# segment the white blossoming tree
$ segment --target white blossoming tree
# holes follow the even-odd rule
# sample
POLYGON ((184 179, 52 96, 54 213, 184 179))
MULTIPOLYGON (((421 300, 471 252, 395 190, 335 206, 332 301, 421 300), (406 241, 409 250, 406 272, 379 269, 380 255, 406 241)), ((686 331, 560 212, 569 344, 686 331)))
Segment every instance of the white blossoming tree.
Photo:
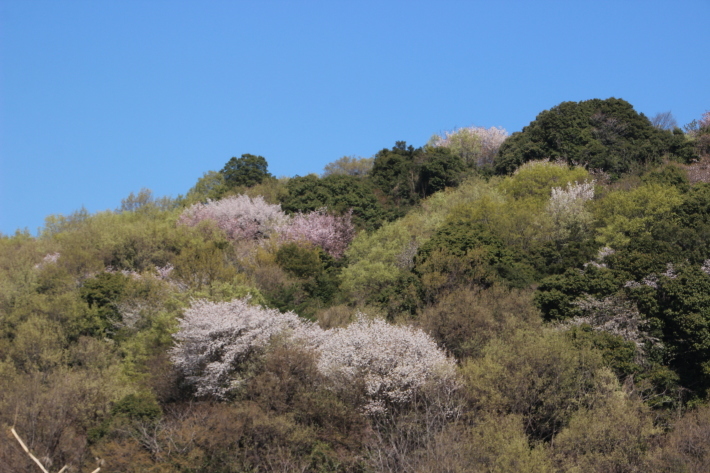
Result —
POLYGON ((478 166, 492 164, 494 158, 500 146, 508 136, 507 130, 496 127, 486 128, 473 126, 461 128, 450 132, 445 132, 443 136, 435 135, 430 139, 429 144, 436 147, 447 147, 455 154, 459 155, 464 161, 468 165, 474 164, 478 166))
POLYGON ((243 373, 250 363, 262 354, 270 343, 277 337, 284 341, 298 343, 307 347, 317 344, 322 332, 318 326, 301 318, 293 312, 281 313, 277 310, 251 305, 246 297, 229 302, 215 303, 203 300, 195 301, 185 312, 178 331, 174 336, 177 343, 170 353, 172 361, 188 382, 196 387, 196 396, 224 398, 243 381, 243 373))
POLYGON ((313 351, 318 359, 318 369, 328 381, 328 386, 339 393, 364 385, 366 399, 365 412, 372 414, 383 412, 390 406, 403 405, 412 400, 417 392, 428 382, 452 384, 455 376, 454 363, 425 332, 411 327, 391 325, 382 320, 367 320, 362 314, 356 322, 345 328, 324 331, 314 324, 301 318, 292 312, 281 313, 276 310, 250 305, 247 298, 224 303, 197 301, 186 311, 175 336, 176 344, 171 353, 172 361, 189 383, 195 386, 197 396, 224 399, 245 380, 251 364, 267 352, 268 347, 276 341, 313 351))
POLYGON ((551 196, 546 209, 552 218, 558 238, 562 239, 567 238, 574 229, 582 230, 590 224, 592 219, 591 213, 585 209, 585 203, 594 198, 596 180, 589 181, 568 183, 566 187, 553 187, 551 190, 551 196))
POLYGON ((406 403, 411 400, 417 391, 430 381, 439 381, 444 382, 452 380, 455 372, 454 363, 436 344, 430 336, 421 330, 406 326, 391 325, 380 319, 369 320, 361 315, 356 321, 347 327, 332 330, 325 334, 320 350, 321 355, 318 364, 319 371, 326 375, 336 387, 348 388, 359 382, 364 382, 368 402, 365 408, 366 412, 374 414, 385 411, 388 405, 394 405, 406 403))

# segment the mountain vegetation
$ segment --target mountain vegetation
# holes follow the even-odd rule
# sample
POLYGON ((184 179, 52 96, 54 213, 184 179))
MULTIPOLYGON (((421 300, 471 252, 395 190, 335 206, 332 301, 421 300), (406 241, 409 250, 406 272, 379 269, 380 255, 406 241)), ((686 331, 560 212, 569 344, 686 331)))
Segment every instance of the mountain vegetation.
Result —
POLYGON ((0 237, 0 424, 6 439, 0 443, 0 470, 88 472, 708 472, 710 463, 710 111, 681 130, 668 112, 649 119, 621 99, 565 102, 543 112, 520 132, 472 127, 441 133, 419 149, 400 141, 369 158, 343 157, 326 166, 324 173, 274 179, 264 157, 247 154, 229 160, 221 171, 207 171, 184 197, 155 198, 148 189, 128 196, 115 211, 50 216, 38 237, 25 232, 0 237))

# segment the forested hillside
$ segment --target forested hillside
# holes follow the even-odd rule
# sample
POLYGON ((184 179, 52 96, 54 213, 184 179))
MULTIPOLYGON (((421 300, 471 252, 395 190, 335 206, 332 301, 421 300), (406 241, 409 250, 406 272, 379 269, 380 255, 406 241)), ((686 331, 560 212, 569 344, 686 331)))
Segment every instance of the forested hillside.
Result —
POLYGON ((710 112, 682 128, 670 126, 667 114, 649 119, 620 98, 562 103, 543 112, 520 132, 472 127, 445 132, 418 149, 401 141, 369 158, 343 157, 326 166, 323 174, 274 178, 263 156, 244 154, 205 174, 180 198, 155 198, 148 189, 128 196, 115 211, 48 217, 40 235, 0 236, 0 472, 42 471, 11 433, 12 426, 48 471, 115 472, 710 472, 710 112))

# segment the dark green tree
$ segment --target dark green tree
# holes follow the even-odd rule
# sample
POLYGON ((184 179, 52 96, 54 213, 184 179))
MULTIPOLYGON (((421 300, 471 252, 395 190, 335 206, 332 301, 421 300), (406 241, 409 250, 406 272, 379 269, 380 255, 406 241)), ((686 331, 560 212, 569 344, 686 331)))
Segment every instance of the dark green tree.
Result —
POLYGON ((240 158, 232 157, 220 172, 224 177, 227 187, 232 188, 240 186, 250 187, 262 183, 265 179, 273 177, 268 171, 268 163, 264 157, 247 154, 242 154, 240 158))
POLYGON ((371 229, 377 228, 385 218, 384 210, 376 198, 371 183, 359 177, 341 174, 335 174, 320 178, 314 174, 304 176, 296 176, 288 181, 287 187, 289 194, 282 200, 282 208, 289 213, 314 211, 326 206, 329 211, 341 214, 353 209, 353 221, 357 227, 371 229))
POLYGON ((423 162, 419 171, 419 178, 417 188, 418 192, 421 197, 425 197, 449 187, 454 187, 458 185, 463 175, 464 169, 464 161, 457 155, 452 153, 449 148, 437 147, 425 147, 423 154, 423 162))
POLYGON ((392 149, 384 149, 376 154, 374 164, 370 174, 373 184, 387 199, 391 206, 404 211, 419 201, 418 189, 420 168, 422 161, 422 150, 407 146, 405 141, 398 141, 392 149))
POLYGON ((662 157, 667 156, 686 163, 696 157, 692 145, 680 134, 654 127, 647 117, 636 112, 629 103, 621 99, 610 98, 605 100, 597 99, 580 102, 564 102, 539 114, 534 121, 520 132, 515 133, 502 144, 494 163, 495 171, 499 174, 510 173, 527 161, 544 159, 563 160, 571 164, 579 164, 592 169, 601 169, 616 177, 639 166, 660 162, 662 157))

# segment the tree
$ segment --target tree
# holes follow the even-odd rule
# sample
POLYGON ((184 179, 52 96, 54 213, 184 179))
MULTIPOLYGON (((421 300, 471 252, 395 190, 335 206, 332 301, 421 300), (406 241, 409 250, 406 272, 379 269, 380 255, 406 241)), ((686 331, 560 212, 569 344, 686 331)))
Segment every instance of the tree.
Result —
POLYGON ((365 394, 369 400, 365 407, 366 412, 374 414, 384 412, 389 406, 405 404, 411 401, 417 392, 429 381, 433 381, 444 384, 453 380, 455 376, 454 362, 439 348, 431 337, 421 330, 410 327, 391 325, 380 319, 369 320, 362 315, 348 327, 329 330, 320 348, 321 356, 318 362, 318 369, 334 383, 337 388, 347 390, 364 383, 365 394))
POLYGON ((672 114, 670 110, 666 112, 662 112, 657 114, 653 117, 650 120, 653 126, 659 129, 664 130, 672 130, 678 127, 678 123, 672 114))
POLYGON ((323 178, 332 175, 346 175, 358 177, 363 177, 367 175, 372 168, 373 164, 374 158, 358 158, 351 156, 346 156, 326 165, 324 169, 323 178))
POLYGON ((660 162, 664 155, 668 155, 674 159, 687 162, 697 157, 691 144, 681 135, 654 127, 645 115, 637 113, 629 103, 620 99, 610 98, 605 100, 596 99, 580 102, 564 102, 539 114, 536 119, 520 132, 516 132, 502 144, 494 163, 495 171, 500 174, 511 173, 524 162, 543 159, 562 160, 570 164, 582 165, 590 169, 601 169, 616 177, 639 166, 660 162))
POLYGON ((341 258, 354 236, 355 230, 351 220, 352 211, 340 216, 331 215, 323 208, 307 214, 299 213, 294 216, 288 226, 284 228, 280 235, 284 241, 306 241, 320 247, 334 258, 341 258))
POLYGON ((421 197, 426 197, 435 193, 443 190, 447 187, 454 187, 458 185, 462 177, 464 169, 464 164, 461 158, 446 148, 434 148, 428 147, 424 149, 424 160, 419 171, 419 177, 417 185, 417 191, 421 197))
POLYGON ((374 229, 379 226, 384 218, 384 211, 374 194, 371 184, 366 180, 355 176, 340 174, 334 174, 321 178, 314 174, 304 176, 297 176, 289 180, 287 186, 289 194, 283 200, 283 209, 289 213, 303 213, 316 211, 324 207, 331 213, 343 215, 351 210, 354 224, 360 228, 374 229))
POLYGON ((256 239, 264 237, 287 222, 287 217, 278 205, 269 204, 264 201, 263 197, 259 196, 253 199, 245 195, 229 196, 219 201, 194 204, 183 211, 178 220, 179 225, 194 226, 205 220, 212 220, 232 239, 256 239))
POLYGON ((461 158, 467 166, 483 166, 492 164, 500 146, 508 136, 507 131, 502 128, 492 127, 487 129, 483 127, 472 126, 472 127, 461 128, 450 132, 445 132, 443 136, 435 135, 431 138, 428 144, 434 147, 445 147, 450 149, 453 153, 461 158))
POLYGON ((230 188, 241 186, 250 187, 261 183, 266 179, 273 176, 267 171, 268 163, 264 157, 247 154, 242 154, 241 158, 232 157, 226 164, 220 173, 224 175, 226 185, 230 188))
POLYGON ((320 330, 316 325, 301 318, 292 312, 281 313, 275 309, 269 309, 249 304, 249 298, 220 303, 215 303, 203 300, 194 301, 190 308, 186 310, 178 331, 174 337, 177 343, 170 353, 174 364, 186 377, 187 382, 195 386, 197 396, 224 398, 244 380, 243 376, 250 363, 254 361, 276 337, 289 338, 300 342, 304 348, 320 339, 320 330))

